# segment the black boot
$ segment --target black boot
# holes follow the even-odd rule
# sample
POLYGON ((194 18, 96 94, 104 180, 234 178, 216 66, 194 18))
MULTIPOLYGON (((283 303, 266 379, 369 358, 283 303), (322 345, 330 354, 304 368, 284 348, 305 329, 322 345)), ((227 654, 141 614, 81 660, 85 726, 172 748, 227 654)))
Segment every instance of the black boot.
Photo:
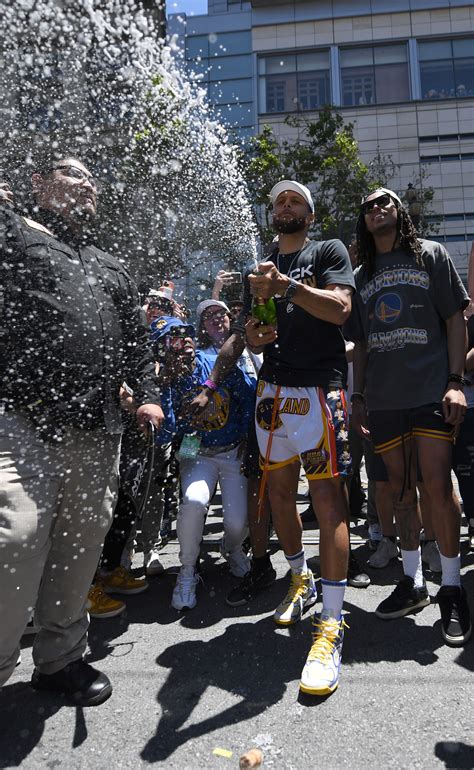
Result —
POLYGON ((69 664, 59 671, 52 674, 43 674, 35 670, 31 681, 32 687, 36 690, 50 691, 71 696, 75 704, 85 706, 92 706, 99 705, 109 698, 112 692, 112 685, 107 676, 80 659, 69 664))

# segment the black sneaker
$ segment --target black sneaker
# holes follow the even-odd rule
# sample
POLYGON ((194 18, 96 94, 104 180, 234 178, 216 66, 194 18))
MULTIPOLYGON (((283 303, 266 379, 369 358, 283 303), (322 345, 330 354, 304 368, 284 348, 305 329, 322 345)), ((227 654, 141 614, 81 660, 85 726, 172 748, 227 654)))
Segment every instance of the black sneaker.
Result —
POLYGON ((376 609, 375 614, 382 619, 394 619, 409 614, 430 604, 430 598, 424 581, 423 586, 418 588, 414 587, 414 580, 408 576, 404 576, 399 582, 390 596, 381 603, 376 609))
POLYGON ((465 590, 462 586, 441 586, 435 601, 439 604, 442 624, 442 635, 447 644, 454 646, 462 646, 469 640, 472 630, 469 607, 465 590))
POLYGON ((244 605, 252 601, 259 592, 265 588, 270 586, 276 580, 276 573, 271 564, 269 559, 267 565, 262 569, 255 569, 255 564, 252 560, 250 571, 244 576, 240 585, 230 591, 226 599, 226 603, 231 606, 239 606, 244 605))
POLYGON ((347 584, 353 587, 360 588, 367 588, 371 582, 370 578, 367 574, 363 572, 355 556, 351 553, 349 557, 347 580, 347 584))
POLYGON ((69 696, 76 705, 91 706, 99 705, 110 697, 112 690, 111 682, 105 674, 95 669, 81 659, 69 664, 59 671, 52 674, 43 674, 35 670, 31 681, 32 687, 36 690, 50 691, 69 696))

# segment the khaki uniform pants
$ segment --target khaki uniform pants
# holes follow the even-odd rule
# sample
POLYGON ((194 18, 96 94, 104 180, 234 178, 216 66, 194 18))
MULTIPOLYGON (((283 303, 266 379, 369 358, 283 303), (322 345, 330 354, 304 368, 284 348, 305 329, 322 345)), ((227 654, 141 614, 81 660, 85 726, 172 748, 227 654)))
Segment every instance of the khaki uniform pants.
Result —
POLYGON ((38 439, 27 418, 18 412, 11 412, 0 416, 0 686, 8 679, 16 664, 21 637, 33 610, 35 623, 40 629, 33 646, 33 658, 37 669, 44 674, 55 673, 71 662, 81 658, 86 648, 89 619, 86 609, 87 595, 99 560, 104 538, 110 526, 118 488, 118 466, 121 436, 108 434, 105 429, 82 431, 71 428, 60 445, 49 445, 38 439))

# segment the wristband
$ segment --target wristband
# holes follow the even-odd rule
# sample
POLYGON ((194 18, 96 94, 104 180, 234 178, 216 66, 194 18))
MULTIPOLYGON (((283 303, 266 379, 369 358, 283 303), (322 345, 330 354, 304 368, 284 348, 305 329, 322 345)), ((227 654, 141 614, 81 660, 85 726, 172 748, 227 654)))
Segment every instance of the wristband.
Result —
POLYGON ((463 387, 469 384, 467 380, 462 376, 455 373, 451 373, 448 375, 448 384, 450 383, 449 382, 453 382, 463 387))
POLYGON ((218 390, 218 386, 214 381, 209 378, 204 381, 203 386, 213 391, 217 391, 218 390))
POLYGON ((351 403, 355 400, 360 400, 364 402, 365 402, 365 398, 363 393, 361 392, 354 391, 351 396, 350 399, 351 403))

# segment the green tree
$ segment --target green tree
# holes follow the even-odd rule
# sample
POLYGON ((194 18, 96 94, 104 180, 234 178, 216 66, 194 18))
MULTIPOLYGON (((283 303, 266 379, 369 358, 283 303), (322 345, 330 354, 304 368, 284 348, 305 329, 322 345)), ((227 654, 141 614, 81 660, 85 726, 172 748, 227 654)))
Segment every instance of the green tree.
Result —
MULTIPOLYGON (((358 143, 354 137, 354 124, 344 122, 343 116, 329 106, 322 108, 316 121, 301 115, 289 115, 284 122, 297 133, 296 139, 286 139, 279 141, 268 124, 251 142, 244 160, 245 173, 254 204, 261 209, 264 204, 264 212, 259 217, 260 236, 265 243, 272 237, 268 204, 270 190, 279 179, 293 178, 309 186, 313 194, 316 216, 312 233, 315 237, 326 238, 336 237, 348 242, 358 216, 361 197, 366 191, 382 186, 389 186, 397 168, 391 156, 386 156, 377 151, 373 159, 366 164, 361 160, 358 143)), ((414 187, 420 190, 425 216, 434 192, 425 185, 417 185, 414 178, 414 187)))

